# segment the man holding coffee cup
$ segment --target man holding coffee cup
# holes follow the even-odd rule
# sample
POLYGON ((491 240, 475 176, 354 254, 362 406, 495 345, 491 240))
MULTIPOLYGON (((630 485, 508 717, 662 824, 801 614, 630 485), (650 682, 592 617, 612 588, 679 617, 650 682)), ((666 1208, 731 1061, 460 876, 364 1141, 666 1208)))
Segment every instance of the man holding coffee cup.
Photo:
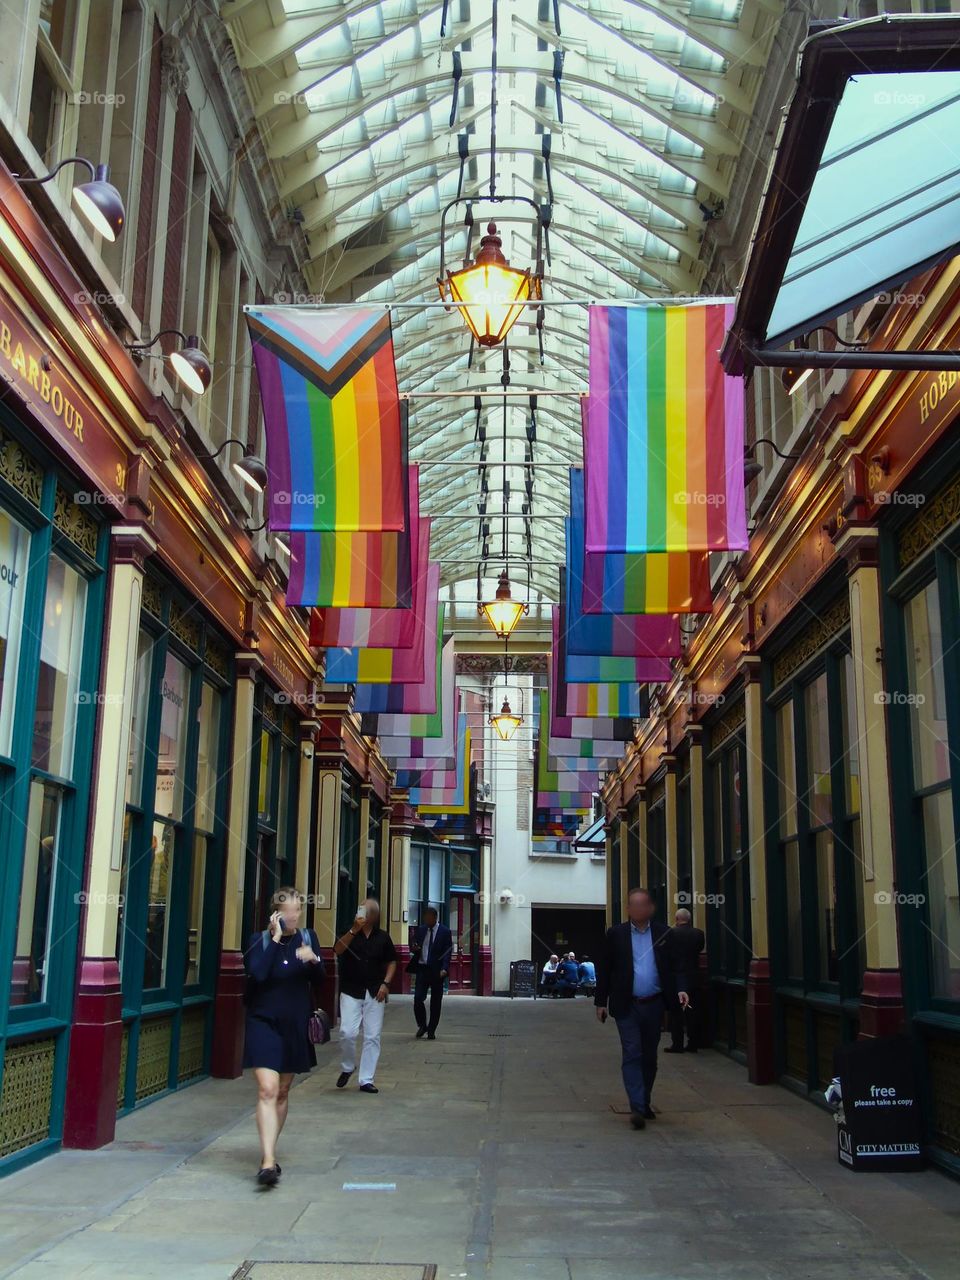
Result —
POLYGON ((363 1044, 360 1058, 359 1089, 366 1093, 378 1093, 374 1079, 380 1052, 382 1025, 389 987, 396 970, 396 952, 389 934, 379 927, 380 909, 377 900, 368 897, 361 906, 348 931, 335 942, 334 951, 339 961, 341 1072, 336 1083, 338 1088, 345 1087, 356 1067, 356 1040, 362 1028, 363 1044))

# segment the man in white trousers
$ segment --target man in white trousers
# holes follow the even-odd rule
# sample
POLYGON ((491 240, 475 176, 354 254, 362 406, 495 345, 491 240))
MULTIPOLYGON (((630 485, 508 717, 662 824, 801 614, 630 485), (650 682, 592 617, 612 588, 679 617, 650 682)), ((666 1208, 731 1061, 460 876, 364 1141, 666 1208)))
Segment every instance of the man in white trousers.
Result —
POLYGON ((381 1034, 387 995, 396 970, 396 952, 389 934, 379 927, 380 909, 377 900, 368 897, 361 906, 349 930, 335 942, 334 950, 339 962, 341 1071, 336 1088, 345 1088, 356 1067, 356 1040, 362 1028, 363 1044, 360 1060, 359 1090, 366 1093, 378 1093, 374 1080, 380 1053, 381 1034))

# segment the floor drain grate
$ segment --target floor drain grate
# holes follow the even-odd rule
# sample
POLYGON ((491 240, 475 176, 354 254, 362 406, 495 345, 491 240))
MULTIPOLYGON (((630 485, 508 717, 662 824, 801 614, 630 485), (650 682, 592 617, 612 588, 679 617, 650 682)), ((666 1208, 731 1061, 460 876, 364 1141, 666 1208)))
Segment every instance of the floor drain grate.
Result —
POLYGON ((488 1033, 488 1038, 511 1038, 512 1033, 488 1033))

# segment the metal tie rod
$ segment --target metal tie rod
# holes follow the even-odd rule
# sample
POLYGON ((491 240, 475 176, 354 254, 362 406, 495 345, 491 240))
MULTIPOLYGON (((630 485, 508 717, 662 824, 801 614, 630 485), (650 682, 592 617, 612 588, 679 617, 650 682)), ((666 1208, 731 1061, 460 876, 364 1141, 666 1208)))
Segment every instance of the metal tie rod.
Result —
MULTIPOLYGON (((666 306, 728 304, 736 302, 733 296, 722 297, 682 294, 672 296, 627 299, 615 298, 543 298, 504 303, 512 307, 579 307, 602 306, 640 308, 666 306)), ((300 301, 295 293, 289 303, 268 303, 244 304, 243 313, 259 311, 277 306, 286 306, 292 309, 313 310, 371 310, 379 308, 385 311, 400 310, 453 310, 476 305, 466 302, 433 300, 425 301, 378 301, 346 303, 307 301, 308 294, 300 301)))
POLYGON ((525 389, 501 388, 502 389, 433 391, 420 391, 400 392, 399 400, 425 399, 475 398, 474 397, 499 399, 520 397, 526 399, 530 397, 584 397, 588 394, 587 390, 525 389))

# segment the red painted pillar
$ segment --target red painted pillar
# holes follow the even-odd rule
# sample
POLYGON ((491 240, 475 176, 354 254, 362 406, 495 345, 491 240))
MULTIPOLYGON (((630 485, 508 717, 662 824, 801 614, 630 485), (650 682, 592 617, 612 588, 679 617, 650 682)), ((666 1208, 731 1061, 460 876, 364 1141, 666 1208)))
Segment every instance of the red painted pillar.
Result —
POLYGON ((73 1027, 71 1031, 64 1123, 63 1146, 71 1148, 94 1149, 112 1141, 115 1134, 123 1026, 120 975, 117 959, 111 958, 85 958, 81 961, 73 1027))
POLYGON ((767 1084, 775 1081, 772 988, 769 959, 764 958, 753 958, 750 964, 747 980, 747 1043, 748 1077, 753 1084, 767 1084))
POLYGON ((478 949, 478 958, 479 970, 476 980, 476 990, 478 995, 491 995, 493 991, 493 959, 492 948, 482 944, 478 949))
POLYGON ((241 1075, 244 1041, 245 1013, 243 1000, 246 982, 241 951, 225 950, 221 952, 214 1004, 214 1023, 211 1059, 211 1075, 220 1078, 235 1078, 241 1075))
POLYGON ((872 1038, 897 1034, 903 1029, 904 1010, 901 975, 899 970, 869 970, 864 971, 860 1005, 859 1038, 872 1038))

